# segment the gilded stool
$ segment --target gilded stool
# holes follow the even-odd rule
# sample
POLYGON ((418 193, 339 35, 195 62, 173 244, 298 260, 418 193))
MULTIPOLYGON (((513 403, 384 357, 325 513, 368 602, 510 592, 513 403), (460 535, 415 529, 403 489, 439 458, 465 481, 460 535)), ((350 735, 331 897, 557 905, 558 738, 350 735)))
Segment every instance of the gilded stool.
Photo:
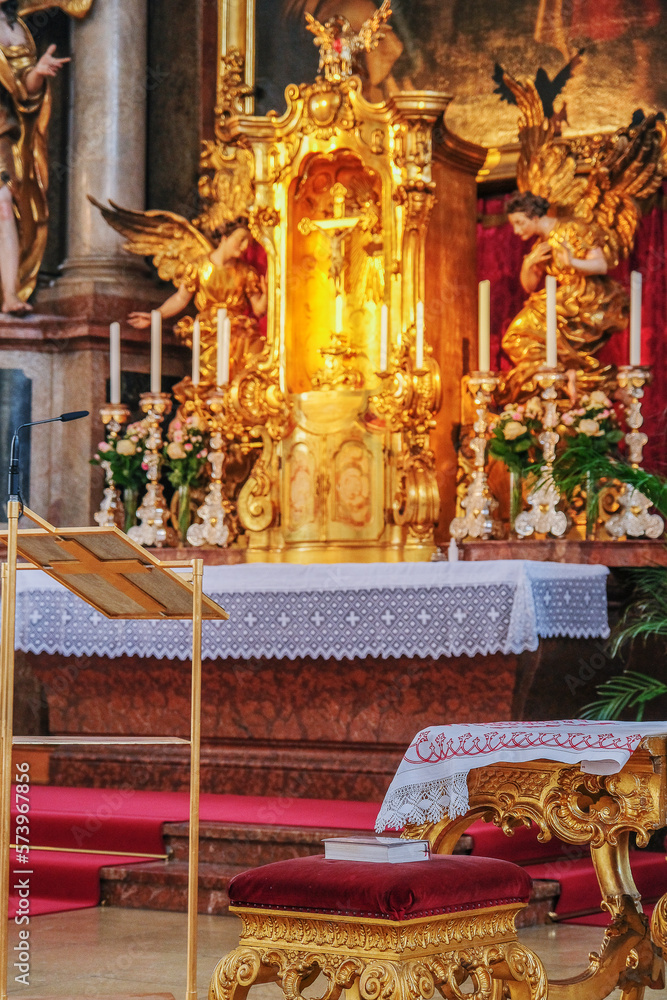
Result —
POLYGON ((243 923, 239 946, 219 962, 212 977, 209 1000, 243 1000, 252 985, 271 982, 279 984, 287 1000, 299 1000, 321 972, 328 983, 321 1000, 336 1000, 347 990, 351 1000, 428 1000, 436 989, 448 1000, 500 1000, 507 997, 522 1000, 544 1000, 548 984, 540 959, 516 939, 515 916, 528 902, 532 879, 520 867, 497 859, 436 855, 428 860, 401 864, 338 861, 316 856, 281 861, 236 875, 229 885, 230 910, 238 914, 243 923))

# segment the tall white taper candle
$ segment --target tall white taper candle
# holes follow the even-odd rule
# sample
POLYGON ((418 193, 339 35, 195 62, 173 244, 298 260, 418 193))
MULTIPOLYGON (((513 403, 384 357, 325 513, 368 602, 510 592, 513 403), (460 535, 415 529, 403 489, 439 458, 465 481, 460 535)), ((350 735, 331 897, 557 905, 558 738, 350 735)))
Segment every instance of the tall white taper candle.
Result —
POLYGON ((151 310, 151 356, 150 379, 150 390, 152 394, 161 393, 161 350, 162 328, 161 324, 162 318, 161 314, 159 310, 151 310))
POLYGON ((556 368, 558 360, 557 349, 557 327, 556 294, 557 284, 555 276, 551 275, 547 275, 545 280, 546 292, 546 366, 549 368, 556 368))
POLYGON ((217 372, 216 381, 218 387, 228 384, 229 379, 230 342, 231 332, 231 323, 227 315, 226 309, 219 309, 217 313, 217 372))
POLYGON ((386 304, 381 305, 381 329, 380 352, 380 371, 386 371, 388 363, 388 308, 386 304))
POLYGON ((634 271, 631 274, 630 324, 630 336, 629 359, 630 366, 636 367, 641 364, 641 324, 642 302, 642 276, 640 272, 634 271))
POLYGON ((483 372, 490 371, 490 281, 486 279, 479 282, 478 289, 478 371, 483 372))
POLYGON ((120 380, 121 378, 120 355, 120 325, 117 321, 110 324, 110 383, 109 402, 112 404, 119 404, 121 400, 120 380))
POLYGON ((194 321, 193 329, 192 348, 192 371, 191 380, 194 387, 198 386, 200 379, 200 347, 201 343, 200 322, 198 316, 194 321))
POLYGON ((343 327, 343 298, 341 294, 337 294, 335 300, 335 323, 334 328, 336 334, 341 334, 343 327))
POLYGON ((415 366, 417 370, 423 369, 424 355, 424 307, 423 302, 419 300, 416 306, 416 330, 415 353, 415 366))

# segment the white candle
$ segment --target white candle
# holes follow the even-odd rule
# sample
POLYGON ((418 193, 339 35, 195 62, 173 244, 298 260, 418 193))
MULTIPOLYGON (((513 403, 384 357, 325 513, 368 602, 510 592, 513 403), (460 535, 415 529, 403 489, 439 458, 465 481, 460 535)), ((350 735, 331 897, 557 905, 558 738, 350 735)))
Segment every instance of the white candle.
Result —
POLYGON ((162 332, 161 323, 162 317, 159 310, 151 310, 151 356, 150 379, 150 391, 155 394, 161 392, 161 348, 162 332))
POLYGON ((557 328, 556 295, 557 284, 555 276, 547 275, 545 280, 546 288, 546 366, 549 368, 556 368, 558 360, 557 349, 557 328))
POLYGON ((630 366, 636 367, 641 364, 641 323, 642 301, 642 276, 640 272, 634 271, 631 274, 630 324, 630 337, 629 360, 630 366))
POLYGON ((194 387, 198 386, 200 379, 200 346, 201 342, 200 327, 200 323, 199 318, 195 318, 193 327, 192 350, 192 373, 191 380, 194 387))
POLYGON ((384 303, 381 308, 381 330, 380 353, 380 371, 386 372, 388 363, 388 307, 384 303))
POLYGON ((111 404, 119 404, 121 400, 120 379, 121 375, 120 360, 120 325, 117 321, 110 324, 110 396, 109 400, 111 404))
POLYGON ((418 301, 416 308, 416 332, 415 355, 415 366, 417 370, 423 369, 424 353, 424 307, 422 301, 418 301))
POLYGON ((219 309, 217 313, 217 382, 218 388, 229 383, 229 370, 231 327, 231 323, 227 315, 226 309, 219 309))
POLYGON ((341 294, 337 294, 335 300, 335 334, 341 334, 343 327, 343 298, 341 294))
POLYGON ((487 373, 490 369, 490 280, 479 281, 478 290, 478 371, 487 373))

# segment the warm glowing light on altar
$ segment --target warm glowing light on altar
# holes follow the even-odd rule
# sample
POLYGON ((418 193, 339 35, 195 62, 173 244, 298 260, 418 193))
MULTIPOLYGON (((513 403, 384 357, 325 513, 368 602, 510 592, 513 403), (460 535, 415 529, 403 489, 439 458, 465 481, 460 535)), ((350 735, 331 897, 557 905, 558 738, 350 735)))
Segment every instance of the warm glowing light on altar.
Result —
POLYGON ((336 295, 335 302, 335 323, 334 328, 336 334, 341 334, 343 327, 343 298, 340 293, 336 295))
POLYGON ((154 394, 160 393, 161 389, 161 359, 162 337, 162 317, 159 310, 151 310, 151 349, 150 372, 150 391, 154 394))
POLYGON ((112 404, 119 404, 121 400, 120 391, 120 325, 117 321, 110 324, 110 383, 109 402, 112 404))
POLYGON ((490 280, 479 281, 478 290, 478 370, 482 372, 490 371, 490 280))
POLYGON ((416 329, 415 352, 415 366, 417 370, 423 369, 424 353, 424 306, 421 300, 416 304, 416 329))
POLYGON ((231 323, 227 315, 227 309, 221 308, 217 312, 217 385, 222 386, 228 384, 229 380, 229 370, 231 327, 231 323))
POLYGON ((387 371, 388 359, 388 308, 386 304, 381 305, 381 327, 380 350, 380 371, 387 371))
POLYGON ((630 366, 637 367, 641 365, 641 324, 642 302, 642 274, 634 270, 631 274, 630 317, 630 329, 629 362, 630 366))
POLYGON ((192 374, 191 378, 193 386, 198 386, 200 378, 200 356, 201 338, 200 323, 199 318, 195 318, 193 328, 192 351, 192 374))
POLYGON ((557 325, 556 292, 557 284, 555 276, 551 275, 547 275, 545 280, 546 294, 546 366, 549 368, 556 368, 558 359, 557 350, 557 325))

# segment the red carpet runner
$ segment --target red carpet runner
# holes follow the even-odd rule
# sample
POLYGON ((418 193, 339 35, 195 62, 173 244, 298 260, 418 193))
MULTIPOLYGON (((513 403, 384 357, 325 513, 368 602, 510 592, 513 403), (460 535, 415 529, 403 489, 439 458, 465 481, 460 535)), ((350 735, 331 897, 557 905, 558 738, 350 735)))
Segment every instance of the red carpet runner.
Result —
MULTIPOLYGON (((162 824, 187 820, 189 812, 188 793, 36 786, 30 787, 29 830, 30 846, 29 863, 21 863, 12 851, 10 917, 25 911, 26 887, 29 891, 29 915, 95 906, 100 899, 99 870, 108 865, 126 865, 143 859, 106 851, 144 855, 163 855, 162 824), (36 850, 40 847, 77 848, 94 854, 36 850)), ((562 891, 555 911, 563 917, 599 907, 599 889, 588 853, 553 840, 543 845, 536 838, 535 829, 518 828, 512 837, 506 837, 494 825, 476 821, 468 831, 474 840, 473 854, 506 859, 525 865, 533 878, 559 880, 562 891)), ((201 794, 200 813, 201 821, 314 828, 320 827, 372 831, 379 804, 364 802, 201 794)), ((633 851, 632 869, 639 891, 646 900, 654 900, 667 891, 667 866, 663 852, 633 851)), ((575 919, 579 922, 605 924, 607 915, 599 913, 575 919)), ((12 843, 16 834, 16 811, 12 814, 12 843)))

